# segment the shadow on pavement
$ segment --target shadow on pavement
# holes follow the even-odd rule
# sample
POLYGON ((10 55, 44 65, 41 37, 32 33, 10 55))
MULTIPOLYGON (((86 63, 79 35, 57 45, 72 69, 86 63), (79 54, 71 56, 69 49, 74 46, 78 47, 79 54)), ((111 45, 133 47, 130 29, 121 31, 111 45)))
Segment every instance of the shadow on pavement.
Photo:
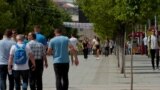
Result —
MULTIPOLYGON (((143 67, 144 68, 151 67, 151 65, 149 66, 135 66, 134 64, 134 68, 142 68, 143 67)), ((130 66, 126 66, 126 68, 130 68, 130 66)))
MULTIPOLYGON (((151 71, 149 72, 133 72, 133 74, 160 74, 160 72, 155 72, 157 71, 153 72, 155 71, 151 71)), ((130 74, 130 72, 127 72, 127 74, 130 74)))

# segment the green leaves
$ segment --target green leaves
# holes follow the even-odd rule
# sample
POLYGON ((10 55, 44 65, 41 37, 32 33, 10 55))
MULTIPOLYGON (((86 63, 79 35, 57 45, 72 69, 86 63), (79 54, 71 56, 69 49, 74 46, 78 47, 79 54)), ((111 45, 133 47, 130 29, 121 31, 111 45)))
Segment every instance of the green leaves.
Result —
POLYGON ((144 22, 147 23, 147 21, 149 18, 153 18, 156 13, 156 16, 159 12, 160 6, 160 0, 122 0, 78 0, 77 2, 84 12, 87 17, 89 18, 90 22, 94 23, 95 32, 99 34, 100 36, 104 37, 105 35, 114 37, 115 32, 120 32, 124 31, 117 28, 121 27, 121 29, 124 29, 121 25, 126 25, 124 27, 129 30, 131 24, 144 24, 144 22), (118 24, 122 24, 120 25, 118 24))
POLYGON ((33 26, 38 24, 42 26, 42 33, 43 33, 47 36, 53 36, 53 28, 55 28, 61 26, 62 26, 64 21, 71 21, 71 18, 68 13, 67 13, 63 10, 58 8, 52 0, 0 0, 0 30, 3 30, 0 32, 4 33, 2 32, 7 28, 16 28, 19 33, 26 33, 30 31, 33 31, 33 26))

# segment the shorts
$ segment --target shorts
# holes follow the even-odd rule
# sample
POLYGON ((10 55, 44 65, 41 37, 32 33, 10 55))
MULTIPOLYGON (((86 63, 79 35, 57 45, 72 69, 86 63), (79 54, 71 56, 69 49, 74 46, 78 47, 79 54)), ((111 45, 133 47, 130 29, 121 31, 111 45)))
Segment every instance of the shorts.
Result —
POLYGON ((100 45, 96 45, 96 49, 100 49, 100 45))

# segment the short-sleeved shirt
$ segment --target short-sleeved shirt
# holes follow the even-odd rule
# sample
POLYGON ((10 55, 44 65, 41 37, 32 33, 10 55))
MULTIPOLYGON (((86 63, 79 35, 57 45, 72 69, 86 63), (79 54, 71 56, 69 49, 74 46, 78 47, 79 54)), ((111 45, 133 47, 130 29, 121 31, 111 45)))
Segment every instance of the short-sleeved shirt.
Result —
POLYGON ((7 38, 2 38, 4 39, 0 40, 0 65, 8 65, 9 53, 12 45, 16 44, 17 43, 12 40, 7 38))
POLYGON ((45 46, 47 46, 47 41, 44 35, 40 34, 41 33, 36 33, 36 40, 41 43, 45 46))
POLYGON ((144 45, 147 45, 148 42, 147 37, 144 37, 143 39, 144 45))
MULTIPOLYGON (((32 52, 29 46, 29 45, 26 45, 25 49, 27 54, 27 60, 26 64, 20 65, 16 65, 18 64, 13 63, 13 70, 28 70, 29 68, 28 62, 29 60, 29 53, 33 53, 32 52)), ((14 58, 14 54, 17 48, 16 45, 12 45, 10 52, 10 56, 11 54, 14 58)), ((21 44, 17 43, 18 46, 21 47, 25 44, 21 44)))
POLYGON ((31 40, 31 41, 27 43, 30 47, 34 56, 35 60, 42 60, 44 55, 46 55, 45 50, 45 49, 44 45, 34 40, 31 40))
POLYGON ((53 63, 69 63, 69 59, 68 46, 71 45, 71 44, 68 37, 64 36, 57 36, 51 39, 49 44, 49 48, 52 48, 53 50, 53 63))
POLYGON ((73 46, 76 51, 77 49, 77 45, 78 41, 77 38, 72 37, 71 39, 70 37, 70 41, 73 46))

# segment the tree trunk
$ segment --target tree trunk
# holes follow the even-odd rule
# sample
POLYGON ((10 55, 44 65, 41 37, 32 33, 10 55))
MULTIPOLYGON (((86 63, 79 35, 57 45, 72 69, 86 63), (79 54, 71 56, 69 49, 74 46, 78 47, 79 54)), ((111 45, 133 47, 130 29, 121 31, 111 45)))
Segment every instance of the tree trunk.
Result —
POLYGON ((125 72, 125 66, 124 53, 125 55, 124 46, 124 38, 125 34, 124 36, 125 32, 125 24, 121 24, 120 28, 121 26, 121 35, 122 39, 121 37, 121 43, 120 44, 122 56, 121 55, 122 60, 121 65, 122 66, 121 69, 121 73, 124 74, 125 72))

